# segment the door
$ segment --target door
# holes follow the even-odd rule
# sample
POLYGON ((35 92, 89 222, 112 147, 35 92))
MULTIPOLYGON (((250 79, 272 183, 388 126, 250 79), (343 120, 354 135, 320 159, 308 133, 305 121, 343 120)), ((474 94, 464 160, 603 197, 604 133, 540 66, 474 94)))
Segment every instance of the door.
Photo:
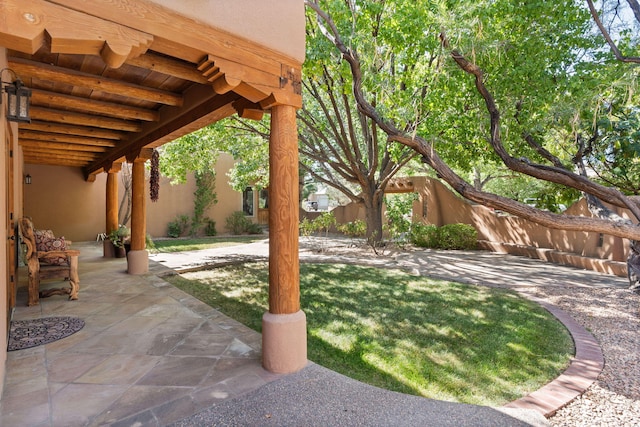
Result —
POLYGON ((16 234, 14 212, 14 180, 13 151, 11 145, 12 138, 11 133, 11 129, 7 125, 7 138, 5 142, 6 176, 6 210, 7 214, 6 229, 7 233, 6 252, 7 278, 6 276, 7 290, 7 328, 9 328, 13 310, 16 304, 17 287, 16 282, 16 262, 17 258, 16 253, 17 249, 16 240, 16 234))

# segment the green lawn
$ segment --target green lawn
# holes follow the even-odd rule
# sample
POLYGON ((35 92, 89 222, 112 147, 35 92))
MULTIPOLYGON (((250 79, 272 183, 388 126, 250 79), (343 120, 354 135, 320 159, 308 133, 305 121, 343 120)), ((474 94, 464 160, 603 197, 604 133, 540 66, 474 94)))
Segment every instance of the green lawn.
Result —
POLYGON ((262 235, 249 235, 227 236, 192 238, 158 239, 154 241, 155 250, 162 252, 175 252, 206 249, 217 247, 231 246, 236 245, 250 243, 269 238, 266 234, 262 235))
MULTIPOLYGON (((406 272, 348 265, 324 264, 301 264, 301 297, 308 324, 308 356, 310 360, 361 381, 391 390, 445 400, 487 405, 501 405, 535 390, 557 376, 566 367, 573 352, 573 343, 565 328, 543 309, 507 290, 453 283, 413 276, 406 272)), ((257 331, 261 330, 261 318, 268 306, 267 263, 251 263, 198 272, 167 278, 175 285, 257 331)))

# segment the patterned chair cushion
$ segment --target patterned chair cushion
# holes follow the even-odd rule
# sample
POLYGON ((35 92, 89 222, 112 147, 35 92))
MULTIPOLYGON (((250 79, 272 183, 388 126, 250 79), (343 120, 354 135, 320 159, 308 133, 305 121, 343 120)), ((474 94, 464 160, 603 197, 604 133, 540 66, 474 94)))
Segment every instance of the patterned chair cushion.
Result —
MULTIPOLYGON (((37 250, 45 252, 52 251, 62 251, 67 250, 67 245, 64 237, 57 238, 53 237, 51 230, 38 230, 36 233, 36 242, 37 250), (38 231, 42 231, 40 238, 38 236, 38 231)), ((63 256, 58 257, 48 258, 41 258, 41 264, 58 265, 64 265, 68 263, 67 257, 63 256)))
POLYGON ((45 248, 45 241, 48 240, 55 239, 55 236, 52 230, 34 230, 34 234, 36 243, 36 250, 41 251, 51 250, 45 248))

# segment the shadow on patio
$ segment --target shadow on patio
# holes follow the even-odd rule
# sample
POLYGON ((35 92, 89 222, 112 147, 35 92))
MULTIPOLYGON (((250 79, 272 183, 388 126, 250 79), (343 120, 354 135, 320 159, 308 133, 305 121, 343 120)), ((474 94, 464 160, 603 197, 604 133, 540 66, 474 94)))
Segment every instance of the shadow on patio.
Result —
MULTIPOLYGON (((126 260, 102 258, 102 243, 80 243, 73 246, 81 251, 79 301, 68 301, 66 296, 55 296, 41 300, 39 306, 26 307, 26 270, 21 269, 17 305, 13 321, 53 316, 76 316, 85 321, 84 328, 69 337, 44 345, 8 353, 6 381, 0 407, 0 425, 27 426, 130 425, 166 425, 191 415, 217 402, 243 394, 279 377, 264 370, 260 364, 261 342, 260 335, 165 282, 158 276, 171 271, 156 263, 150 264, 151 274, 136 276, 126 274, 126 260)), ((50 281, 41 287, 59 286, 60 282, 50 281)))

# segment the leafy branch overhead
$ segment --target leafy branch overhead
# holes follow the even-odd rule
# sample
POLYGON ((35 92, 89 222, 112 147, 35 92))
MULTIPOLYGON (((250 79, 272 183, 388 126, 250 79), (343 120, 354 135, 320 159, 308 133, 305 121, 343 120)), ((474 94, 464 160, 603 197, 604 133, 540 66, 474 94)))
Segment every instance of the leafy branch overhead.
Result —
MULTIPOLYGON (((441 73, 429 90, 436 94, 435 87, 445 79, 456 87, 448 86, 449 105, 438 104, 425 92, 422 121, 414 126, 407 126, 406 117, 394 110, 405 106, 382 105, 372 102, 369 61, 364 68, 358 49, 367 47, 351 38, 346 42, 336 23, 317 1, 306 0, 306 4, 316 15, 318 28, 337 50, 348 65, 352 83, 351 90, 359 112, 368 118, 393 141, 413 150, 460 194, 470 200, 526 218, 551 228, 598 232, 639 240, 640 229, 636 223, 640 216, 639 198, 625 195, 617 188, 604 185, 591 177, 580 164, 572 164, 571 159, 578 161, 579 141, 591 136, 580 133, 591 128, 576 126, 585 112, 603 106, 601 97, 606 81, 594 78, 622 77, 636 71, 622 69, 612 62, 580 59, 603 54, 595 39, 588 35, 588 10, 577 10, 572 2, 537 3, 513 17, 503 12, 499 25, 513 33, 500 34, 500 26, 487 20, 484 26, 472 20, 466 22, 466 32, 454 23, 442 21, 453 29, 447 34, 447 25, 440 26, 432 35, 427 27, 420 30, 423 37, 439 38, 441 52, 450 62, 440 64, 441 73), (597 210, 599 217, 560 215, 538 209, 505 197, 476 189, 450 167, 452 147, 459 152, 466 150, 486 150, 513 171, 580 191, 610 205, 630 209, 636 221, 623 220, 608 209, 597 210), (522 47, 533 49, 545 39, 544 51, 538 47, 534 57, 524 57, 528 52, 517 50, 522 47), (552 29, 538 30, 547 21, 565 25, 554 33, 552 29), (504 45, 489 47, 489 33, 502 39, 504 45), (562 16, 564 20, 540 20, 552 14, 562 16), (514 50, 519 55, 517 63, 509 63, 514 50), (448 117, 448 128, 440 127, 443 115, 448 117), (577 94, 580 105, 571 104, 577 94), (479 59, 485 59, 485 65, 479 65, 479 59), (538 86, 531 92, 527 86, 538 86), (600 75, 592 72, 600 67, 600 75)), ((500 9, 512 8, 509 0, 490 3, 480 2, 467 9, 484 7, 484 16, 500 9)), ((402 3, 380 1, 375 4, 389 12, 402 3)), ((450 11, 452 16, 469 16, 474 10, 466 12, 460 9, 450 11)), ((336 7, 334 2, 322 2, 325 7, 336 7)), ((353 36, 345 24, 346 35, 353 36)), ((351 19, 359 19, 355 12, 351 19)))

